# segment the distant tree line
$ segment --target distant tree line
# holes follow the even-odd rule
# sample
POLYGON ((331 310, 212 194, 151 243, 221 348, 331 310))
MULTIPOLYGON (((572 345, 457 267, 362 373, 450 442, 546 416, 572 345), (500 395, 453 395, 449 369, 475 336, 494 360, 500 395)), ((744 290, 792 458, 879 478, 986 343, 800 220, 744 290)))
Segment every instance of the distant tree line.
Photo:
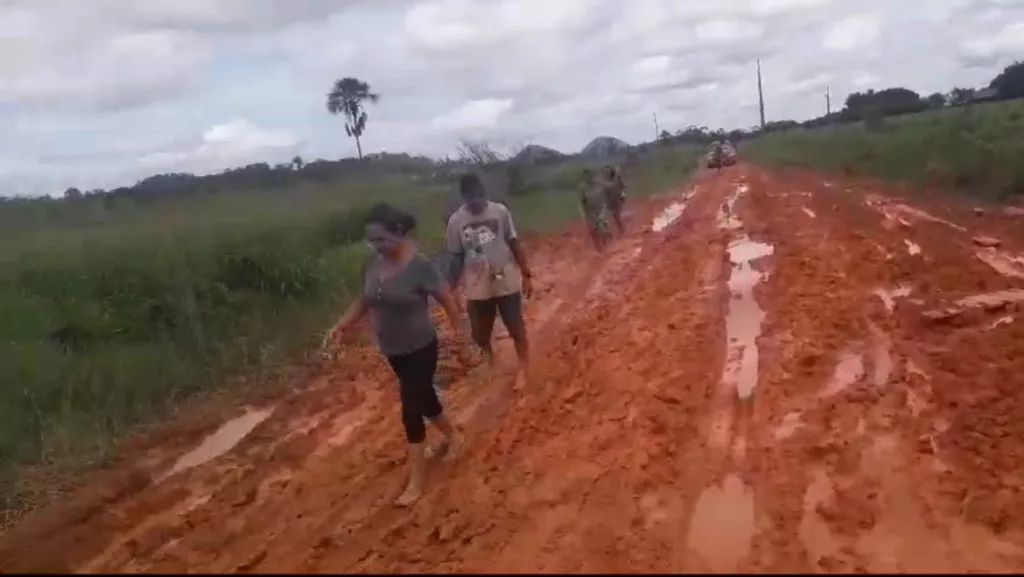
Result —
MULTIPOLYGON (((147 177, 133 185, 108 190, 96 189, 85 191, 72 186, 63 193, 67 201, 97 200, 113 210, 121 199, 130 199, 133 203, 145 205, 170 197, 182 197, 231 191, 249 191, 285 188, 306 183, 324 184, 337 181, 370 179, 407 174, 410 178, 427 176, 448 176, 460 166, 483 163, 481 158, 461 158, 459 162, 403 154, 380 153, 363 155, 360 139, 366 130, 368 119, 365 105, 378 103, 380 96, 363 80, 347 77, 334 82, 326 97, 326 108, 330 114, 344 117, 346 134, 356 140, 359 157, 334 160, 318 159, 308 163, 297 156, 289 163, 275 164, 259 163, 228 169, 216 174, 165 173, 147 177)), ((639 145, 638 150, 654 144, 691 143, 705 144, 716 139, 727 138, 737 141, 763 133, 802 127, 811 128, 834 124, 865 121, 949 107, 963 107, 979 101, 1011 100, 1024 97, 1024 62, 1018 61, 1006 67, 983 89, 956 87, 947 92, 923 95, 902 86, 851 93, 846 99, 842 109, 807 121, 779 120, 766 123, 765 127, 725 130, 692 125, 673 133, 662 131, 657 142, 639 145)), ((533 146, 521 151, 522 155, 509 155, 493 162, 504 164, 523 162, 544 164, 560 161, 562 157, 554 151, 538 156, 533 146)), ((464 142, 458 154, 463 157, 467 155, 464 142)), ((0 198, 9 202, 30 202, 23 199, 12 200, 0 198)), ((510 172, 510 178, 515 181, 518 176, 510 172)))
POLYGON ((852 93, 847 96, 843 108, 837 111, 801 122, 785 120, 767 122, 763 130, 757 126, 748 129, 712 130, 704 126, 690 126, 672 133, 664 130, 659 135, 658 144, 685 143, 707 144, 714 140, 725 138, 736 141, 755 136, 764 132, 771 132, 801 127, 812 128, 836 124, 855 122, 872 122, 882 118, 916 113, 949 107, 967 107, 976 102, 989 101, 1000 101, 1024 98, 1024 62, 1018 61, 1005 68, 991 80, 987 87, 979 89, 956 87, 947 92, 922 95, 905 87, 896 87, 852 93))

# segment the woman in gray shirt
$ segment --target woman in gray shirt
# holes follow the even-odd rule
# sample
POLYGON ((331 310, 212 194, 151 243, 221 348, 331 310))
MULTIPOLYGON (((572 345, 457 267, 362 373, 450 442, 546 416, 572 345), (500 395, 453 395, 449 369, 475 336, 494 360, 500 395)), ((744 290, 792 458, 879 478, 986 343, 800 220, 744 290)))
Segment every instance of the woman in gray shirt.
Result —
POLYGON ((460 360, 466 363, 468 356, 457 307, 450 291, 434 264, 418 250, 408 235, 416 226, 415 218, 385 203, 378 203, 371 208, 365 229, 366 241, 375 251, 363 265, 361 297, 353 303, 329 333, 330 341, 335 342, 368 313, 372 312, 378 345, 398 378, 404 428, 409 447, 411 469, 408 485, 395 502, 404 507, 417 500, 422 494, 427 456, 425 419, 434 424, 445 437, 441 448, 447 451, 446 458, 453 459, 460 449, 461 437, 444 413, 433 384, 438 358, 438 343, 436 329, 429 314, 428 297, 432 297, 443 306, 462 347, 459 351, 460 360))

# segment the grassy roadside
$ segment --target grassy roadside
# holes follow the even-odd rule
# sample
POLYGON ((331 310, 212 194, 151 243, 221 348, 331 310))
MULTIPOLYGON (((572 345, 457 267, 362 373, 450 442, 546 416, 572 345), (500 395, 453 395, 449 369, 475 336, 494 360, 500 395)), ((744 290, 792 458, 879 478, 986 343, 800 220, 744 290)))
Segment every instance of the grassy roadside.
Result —
MULTIPOLYGON (((371 199, 385 199, 420 214, 418 237, 427 250, 437 246, 444 233, 439 211, 445 189, 388 185, 372 190, 346 191, 327 188, 266 196, 199 199, 173 207, 116 216, 98 225, 54 227, 15 238, 0 248, 0 510, 13 511, 35 506, 34 493, 20 473, 24 468, 75 471, 96 461, 139 425, 158 419, 178 403, 209 391, 255 381, 233 377, 256 374, 291 361, 318 341, 318 333, 353 294, 364 249, 361 242, 363 214, 371 199)), ((570 188, 581 166, 567 165, 552 175, 548 187, 509 201, 523 232, 546 232, 577 218, 576 196, 570 188)), ((696 165, 696 149, 659 149, 646 154, 632 170, 628 183, 634 196, 646 196, 684 179, 696 165)))
POLYGON ((768 134, 744 144, 740 153, 748 159, 774 165, 795 166, 868 175, 905 182, 921 187, 933 187, 958 191, 982 201, 1004 202, 1024 193, 1024 163, 1019 162, 1024 152, 1024 102, 1018 100, 946 109, 914 115, 877 120, 866 126, 863 122, 816 129, 798 129, 768 134))

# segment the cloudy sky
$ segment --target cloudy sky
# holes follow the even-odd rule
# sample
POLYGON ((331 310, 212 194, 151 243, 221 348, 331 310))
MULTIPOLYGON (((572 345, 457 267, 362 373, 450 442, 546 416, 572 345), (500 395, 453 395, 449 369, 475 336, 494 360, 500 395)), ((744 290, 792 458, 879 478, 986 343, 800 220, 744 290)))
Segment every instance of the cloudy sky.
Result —
POLYGON ((350 75, 366 80, 383 98, 371 111, 364 150, 445 155, 460 137, 485 138, 507 146, 532 142, 574 152, 595 136, 612 135, 634 143, 653 137, 652 112, 671 131, 692 124, 732 128, 757 123, 755 58, 762 58, 768 119, 807 118, 823 113, 825 84, 839 105, 850 91, 901 84, 923 93, 984 84, 1024 49, 1024 0, 505 0, 0 0, 0 195, 50 193, 71 185, 87 188, 128 184, 153 172, 184 171, 203 173, 251 162, 355 155, 355 143, 345 136, 342 121, 325 113, 325 93, 334 79, 350 75))

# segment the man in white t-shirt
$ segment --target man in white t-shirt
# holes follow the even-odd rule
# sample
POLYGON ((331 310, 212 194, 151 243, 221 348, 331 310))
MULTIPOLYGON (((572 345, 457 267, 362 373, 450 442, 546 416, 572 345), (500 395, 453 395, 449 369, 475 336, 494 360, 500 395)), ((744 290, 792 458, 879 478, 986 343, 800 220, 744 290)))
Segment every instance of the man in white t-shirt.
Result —
POLYGON ((525 376, 528 368, 528 342, 523 311, 523 298, 529 296, 532 289, 532 275, 509 210, 505 205, 489 201, 480 178, 474 174, 466 174, 460 180, 460 193, 464 203, 447 221, 446 248, 455 260, 453 284, 462 279, 462 292, 467 300, 466 308, 474 341, 482 350, 492 367, 495 361, 491 342, 494 323, 499 314, 513 341, 518 356, 520 372, 525 376))

